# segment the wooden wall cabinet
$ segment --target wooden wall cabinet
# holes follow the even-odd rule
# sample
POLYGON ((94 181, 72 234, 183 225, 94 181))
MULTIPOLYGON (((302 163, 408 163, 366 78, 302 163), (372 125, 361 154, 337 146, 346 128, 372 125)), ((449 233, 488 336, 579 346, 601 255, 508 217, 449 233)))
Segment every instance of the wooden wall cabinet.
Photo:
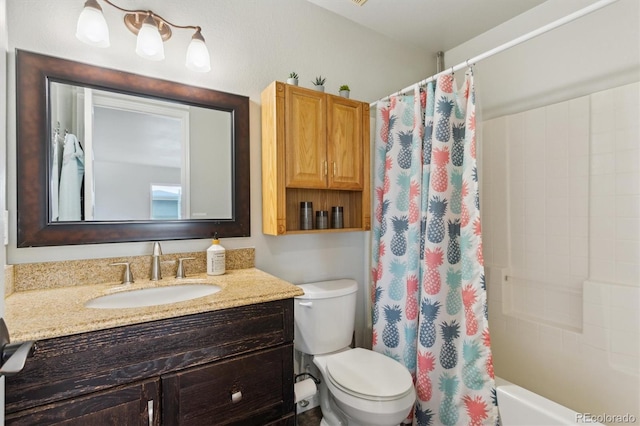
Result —
POLYGON ((75 426, 98 425, 190 426, 207 425, 295 425, 295 410, 293 388, 293 298, 259 304, 38 341, 38 349, 20 374, 6 378, 6 425, 32 425, 37 424, 75 426))
POLYGON ((263 203, 263 234, 280 235, 297 233, 358 231, 370 229, 370 177, 369 104, 275 81, 262 92, 262 163, 263 203), (326 210, 330 212, 332 206, 344 206, 344 229, 300 230, 299 219, 300 201, 313 201, 314 210, 326 210))

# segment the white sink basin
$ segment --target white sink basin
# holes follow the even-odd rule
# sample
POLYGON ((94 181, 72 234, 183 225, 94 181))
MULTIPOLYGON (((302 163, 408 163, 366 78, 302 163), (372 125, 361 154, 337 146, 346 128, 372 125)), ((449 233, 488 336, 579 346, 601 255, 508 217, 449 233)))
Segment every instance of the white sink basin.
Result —
POLYGON ((215 293, 221 290, 220 286, 205 284, 183 284, 160 287, 147 288, 143 289, 119 292, 95 298, 85 303, 85 307, 101 309, 109 309, 132 308, 152 306, 179 302, 207 296, 215 293))

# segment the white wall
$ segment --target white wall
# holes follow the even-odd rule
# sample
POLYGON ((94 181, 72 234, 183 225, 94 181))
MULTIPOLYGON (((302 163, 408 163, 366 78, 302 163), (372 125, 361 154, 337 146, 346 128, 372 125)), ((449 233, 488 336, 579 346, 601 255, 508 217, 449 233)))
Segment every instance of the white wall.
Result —
MULTIPOLYGON (((184 55, 192 32, 175 30, 171 40, 165 43, 165 60, 159 63, 142 59, 134 53, 135 38, 122 24, 122 13, 104 4, 104 13, 110 26, 111 47, 106 49, 93 48, 77 40, 74 35, 77 18, 83 6, 83 0, 43 0, 38 2, 10 0, 8 6, 10 60, 8 114, 8 200, 11 217, 11 237, 8 256, 9 263, 151 254, 151 243, 111 244, 19 249, 15 247, 16 224, 15 129, 13 50, 17 48, 243 95, 250 96, 251 180, 251 237, 221 241, 228 248, 255 247, 257 267, 295 283, 341 277, 357 279, 363 287, 368 254, 367 235, 363 232, 323 235, 271 237, 261 233, 261 144, 260 93, 272 80, 284 81, 292 70, 300 74, 300 86, 310 87, 313 78, 319 74, 327 78, 326 91, 335 94, 340 84, 350 84, 352 98, 371 102, 434 72, 435 60, 330 13, 306 1, 298 0, 191 0, 178 2, 166 0, 143 0, 130 4, 120 1, 121 6, 139 9, 151 9, 177 24, 200 25, 211 54, 212 71, 205 74, 191 72, 184 67, 184 55)), ((210 243, 207 235, 201 240, 163 242, 164 253, 207 249, 210 243)), ((359 323, 364 318, 362 302, 358 307, 359 323)))
MULTIPOLYGON (((637 81, 640 71, 640 3, 636 0, 620 0, 613 4, 478 63, 476 67, 477 87, 482 117, 487 119, 583 96, 598 91, 637 81)), ((455 65, 565 16, 595 2, 595 0, 548 0, 539 6, 455 48, 445 52, 445 68, 455 65)))
POLYGON ((181 168, 157 166, 137 163, 104 161, 94 161, 95 193, 94 211, 96 219, 105 221, 126 219, 131 220, 149 220, 151 212, 151 185, 173 184, 180 185, 181 179, 181 168))
MULTIPOLYGON (((638 317, 640 293, 640 202, 639 195, 640 135, 638 124, 640 97, 640 4, 635 0, 623 0, 477 64, 476 72, 483 131, 481 143, 481 170, 484 247, 488 279, 490 324, 496 374, 580 412, 640 415, 640 322, 638 317), (521 273, 537 279, 504 282, 502 274, 513 274, 514 263, 521 273), (516 195, 518 186, 542 203, 540 209, 516 195), (565 116, 565 127, 558 126, 557 116, 565 116), (558 254, 561 247, 569 248, 567 254, 558 254), (563 213, 550 215, 551 207, 563 213)), ((552 0, 474 39, 445 53, 446 66, 454 65, 594 2, 552 0)))

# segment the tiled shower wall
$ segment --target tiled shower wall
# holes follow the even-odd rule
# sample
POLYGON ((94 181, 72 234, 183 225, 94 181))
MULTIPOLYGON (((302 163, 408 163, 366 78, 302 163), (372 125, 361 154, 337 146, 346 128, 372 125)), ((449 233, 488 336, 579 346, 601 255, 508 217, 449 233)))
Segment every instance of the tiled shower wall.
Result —
POLYGON ((593 94, 591 98, 591 178, 590 201, 590 255, 589 273, 592 280, 631 285, 640 287, 640 156, 639 131, 640 109, 638 105, 640 97, 638 83, 593 94))
POLYGON ((507 117, 507 155, 509 227, 509 253, 508 288, 511 293, 511 310, 539 319, 577 329, 581 328, 581 287, 588 274, 588 249, 589 130, 589 98, 583 97, 578 99, 533 110, 507 117))
POLYGON ((497 373, 578 411, 613 410, 639 414, 640 372, 640 84, 636 83, 564 102, 484 122, 482 135, 481 170, 484 253, 489 285, 490 325, 497 373))

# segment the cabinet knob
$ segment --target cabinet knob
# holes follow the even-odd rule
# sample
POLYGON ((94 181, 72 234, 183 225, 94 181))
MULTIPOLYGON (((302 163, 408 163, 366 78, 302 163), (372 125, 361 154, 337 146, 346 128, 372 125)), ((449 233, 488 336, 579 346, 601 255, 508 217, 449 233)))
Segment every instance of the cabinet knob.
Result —
POLYGON ((231 397, 232 403, 236 403, 242 400, 242 392, 240 391, 235 391, 237 392, 232 392, 231 397))

